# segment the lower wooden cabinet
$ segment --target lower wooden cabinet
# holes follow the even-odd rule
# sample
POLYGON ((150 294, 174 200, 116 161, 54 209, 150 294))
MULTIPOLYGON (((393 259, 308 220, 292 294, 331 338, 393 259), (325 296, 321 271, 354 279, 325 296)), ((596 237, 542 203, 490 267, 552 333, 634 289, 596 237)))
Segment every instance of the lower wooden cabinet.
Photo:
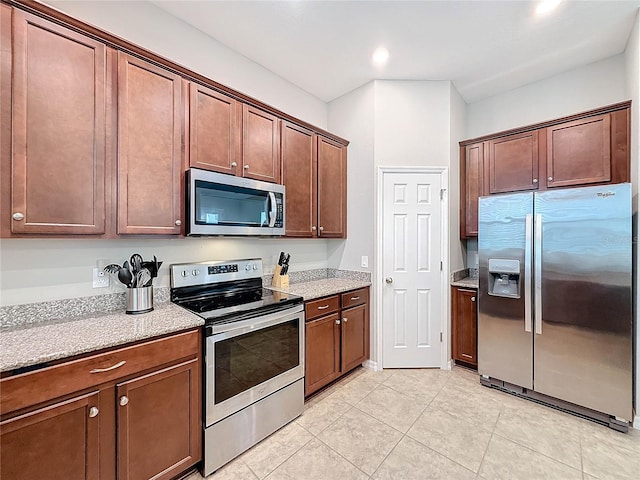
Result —
POLYGON ((308 396, 361 364, 369 358, 369 287, 312 301, 306 303, 305 355, 305 396, 308 396))
POLYGON ((171 479, 192 467, 201 459, 201 368, 199 331, 191 331, 125 348, 116 349, 87 358, 67 362, 28 373, 3 378, 0 384, 0 403, 3 409, 0 424, 0 477, 15 480, 42 478, 73 480, 78 479, 130 480, 171 479), (24 397, 30 389, 39 393, 30 400, 24 397), (48 395, 58 397, 34 404, 48 395), (136 365, 141 369, 131 372, 136 365), (115 373, 121 369, 121 378, 115 373), (61 392, 60 385, 68 390, 61 392), (94 368, 97 363, 104 368, 94 368))
POLYGON ((473 289, 454 287, 452 289, 452 353, 453 359, 457 362, 477 367, 477 291, 473 289))

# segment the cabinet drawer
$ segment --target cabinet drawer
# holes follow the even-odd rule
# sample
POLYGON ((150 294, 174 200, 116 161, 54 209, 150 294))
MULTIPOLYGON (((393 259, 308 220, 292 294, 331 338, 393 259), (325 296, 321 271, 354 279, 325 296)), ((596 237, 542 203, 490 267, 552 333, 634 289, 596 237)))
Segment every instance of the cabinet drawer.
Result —
POLYGON ((340 309, 340 298, 337 294, 333 296, 327 297, 312 301, 306 303, 305 310, 306 320, 308 320, 336 312, 340 309))
POLYGON ((84 358, 41 369, 36 371, 5 378, 0 381, 1 400, 0 405, 0 413, 3 414, 53 399, 94 386, 114 381, 136 373, 185 358, 197 356, 199 349, 199 331, 191 331, 164 338, 150 341, 142 344, 121 348, 84 358))
POLYGON ((369 289, 365 287, 365 288, 360 289, 345 293, 341 295, 342 303, 342 309, 347 308, 363 304, 368 303, 369 298, 369 289))

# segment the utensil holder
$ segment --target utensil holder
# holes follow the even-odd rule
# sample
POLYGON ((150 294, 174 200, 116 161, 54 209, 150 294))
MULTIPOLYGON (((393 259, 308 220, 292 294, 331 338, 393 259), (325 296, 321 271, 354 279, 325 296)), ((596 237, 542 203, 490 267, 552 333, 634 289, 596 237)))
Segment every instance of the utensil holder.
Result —
POLYGON ((131 288, 127 289, 126 300, 126 314, 140 314, 149 312, 153 310, 153 286, 146 286, 148 287, 131 288))
POLYGON ((280 265, 276 265, 272 281, 272 286, 278 288, 289 288, 289 278, 288 274, 282 275, 280 273, 282 268, 280 265))

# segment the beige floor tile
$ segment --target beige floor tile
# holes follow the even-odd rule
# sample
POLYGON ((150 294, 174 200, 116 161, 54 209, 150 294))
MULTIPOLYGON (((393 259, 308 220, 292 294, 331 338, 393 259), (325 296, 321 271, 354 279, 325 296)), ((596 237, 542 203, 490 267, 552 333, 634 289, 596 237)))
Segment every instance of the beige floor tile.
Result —
POLYGON ((260 479, 264 478, 295 453, 313 438, 311 434, 296 423, 292 422, 284 427, 243 454, 241 459, 256 475, 260 479))
POLYGON ((396 429, 404 433, 408 432, 407 431, 424 410, 429 401, 420 401, 415 398, 404 395, 390 388, 383 385, 379 385, 354 407, 362 411, 396 429))
POLYGON ((545 456, 528 448, 494 434, 482 462, 479 474, 484 480, 503 479, 550 480, 582 480, 582 472, 567 465, 545 456))
POLYGON ((344 385, 334 389, 330 397, 340 400, 351 405, 355 405, 370 393, 375 388, 380 384, 374 379, 367 375, 358 375, 356 378, 344 385))
POLYGON ((328 479, 345 480, 366 480, 368 476, 331 449, 315 438, 285 462, 267 477, 268 480, 324 480, 328 479))
POLYGON ((388 379, 395 371, 391 369, 388 369, 376 371, 366 368, 362 368, 361 375, 365 375, 373 380, 378 383, 382 383, 388 379))
POLYGON ((430 479, 457 480, 475 480, 475 473, 461 466, 410 438, 405 436, 388 456, 371 478, 378 480, 426 480, 430 479))
POLYGON ((436 410, 428 407, 426 411, 422 414, 408 432, 407 435, 461 465, 477 473, 492 434, 488 431, 452 416, 441 410, 436 410))
POLYGON ((339 418, 347 411, 353 407, 340 399, 339 397, 329 396, 317 402, 312 406, 304 411, 302 415, 296 419, 297 423, 312 434, 317 435, 339 418))
POLYGON ((411 396, 420 401, 429 401, 433 399, 442 388, 449 380, 451 376, 451 372, 437 369, 412 369, 410 370, 397 370, 382 384, 403 394, 411 396))
POLYGON ((491 393, 464 385, 449 382, 438 394, 431 403, 430 408, 442 410, 459 419, 483 428, 492 432, 496 424, 502 408, 502 402, 495 398, 491 393))
POLYGON ((344 457, 367 474, 371 475, 377 468, 402 437, 402 433, 354 408, 347 412, 318 436, 320 440, 344 457))
POLYGON ((556 411, 548 407, 528 402, 528 404, 511 401, 505 404, 495 428, 494 433, 562 462, 577 469, 581 469, 581 454, 580 443, 581 421, 571 415, 556 411))
POLYGON ((606 427, 595 424, 583 426, 582 433, 582 445, 583 469, 585 473, 601 479, 632 479, 637 480, 640 476, 640 430, 632 429, 626 434, 614 431, 606 427))

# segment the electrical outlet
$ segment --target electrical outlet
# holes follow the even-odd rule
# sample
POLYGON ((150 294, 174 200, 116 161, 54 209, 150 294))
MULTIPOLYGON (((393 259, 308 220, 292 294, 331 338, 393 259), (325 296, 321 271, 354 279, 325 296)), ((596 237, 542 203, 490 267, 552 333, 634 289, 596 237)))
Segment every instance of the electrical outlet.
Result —
POLYGON ((368 256, 362 256, 361 259, 361 267, 366 268, 368 268, 368 256))
POLYGON ((109 287, 110 283, 110 279, 108 274, 101 269, 97 268, 93 268, 93 288, 104 288, 109 287))

